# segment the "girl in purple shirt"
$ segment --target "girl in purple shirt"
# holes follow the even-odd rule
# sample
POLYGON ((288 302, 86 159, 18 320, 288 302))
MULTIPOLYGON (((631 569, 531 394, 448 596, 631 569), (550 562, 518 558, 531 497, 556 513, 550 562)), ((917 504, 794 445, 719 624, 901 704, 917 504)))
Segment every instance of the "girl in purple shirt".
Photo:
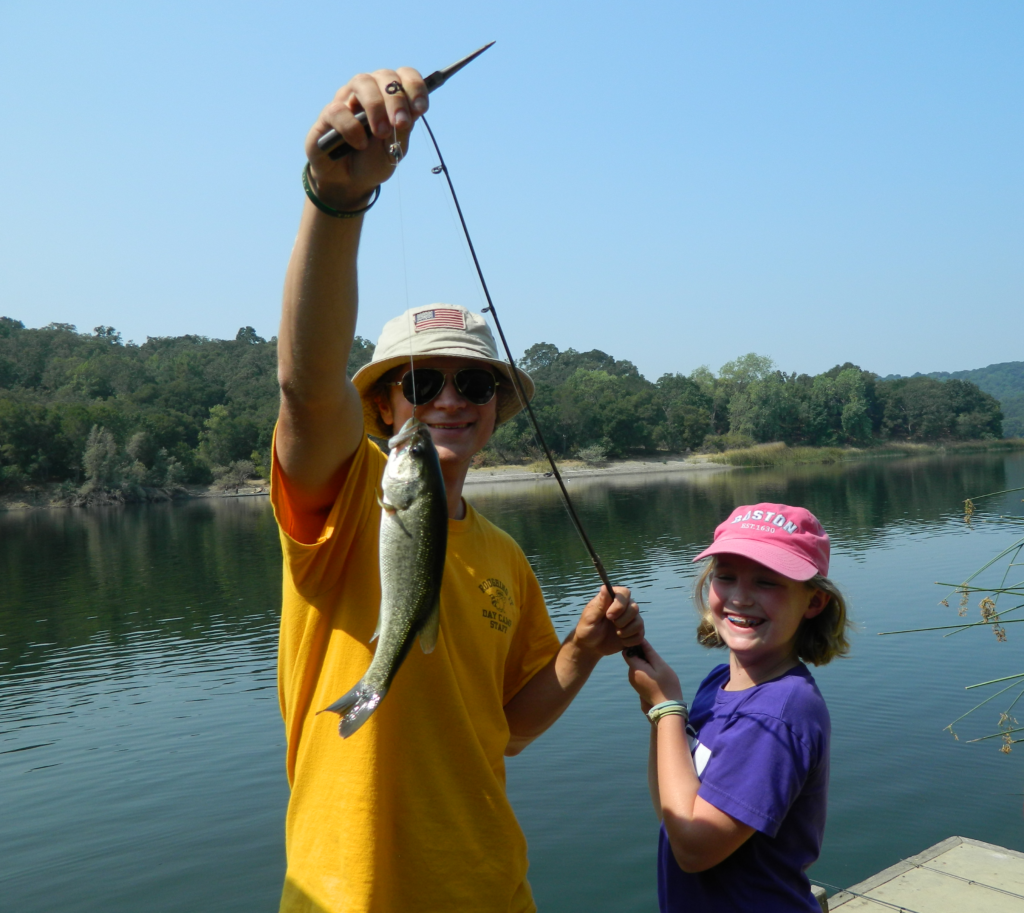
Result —
POLYGON ((688 712, 676 674, 646 641, 643 656, 627 656, 630 681, 652 723, 648 777, 652 799, 661 823, 658 863, 659 902, 662 913, 720 913, 757 910, 761 913, 819 912, 805 871, 819 856, 824 831, 829 773, 830 719, 825 703, 804 661, 820 666, 848 652, 846 607, 841 593, 828 578, 829 538, 816 518, 806 510, 778 503, 737 507, 716 530, 713 544, 693 560, 709 558, 696 590, 702 616, 697 638, 704 646, 728 648, 730 661, 713 669, 701 685, 688 712))

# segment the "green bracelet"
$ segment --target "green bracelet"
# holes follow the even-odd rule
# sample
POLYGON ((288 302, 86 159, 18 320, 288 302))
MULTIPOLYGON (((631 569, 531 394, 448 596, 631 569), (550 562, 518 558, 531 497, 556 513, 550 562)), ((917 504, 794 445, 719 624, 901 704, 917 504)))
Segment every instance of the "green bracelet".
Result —
POLYGON ((684 721, 688 721, 688 709, 685 702, 672 700, 668 700, 655 705, 648 711, 647 716, 651 723, 657 723, 662 717, 672 715, 680 715, 684 717, 684 721))
POLYGON ((370 209, 376 202, 379 197, 381 188, 379 184, 374 190, 372 198, 365 207, 352 211, 346 211, 338 210, 328 205, 318 198, 313 189, 310 174, 310 164, 308 161, 302 172, 302 183, 305 193, 314 206, 327 215, 332 217, 345 219, 358 217, 370 209))

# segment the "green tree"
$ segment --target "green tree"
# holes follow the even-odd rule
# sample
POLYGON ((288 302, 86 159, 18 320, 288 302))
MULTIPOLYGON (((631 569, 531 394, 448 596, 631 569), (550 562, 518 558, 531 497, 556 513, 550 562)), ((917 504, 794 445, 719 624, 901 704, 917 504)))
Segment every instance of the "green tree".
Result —
POLYGON ((653 386, 639 377, 611 375, 604 371, 579 368, 558 389, 557 397, 560 407, 560 423, 565 437, 574 450, 597 444, 604 446, 609 456, 621 456, 633 451, 653 449, 658 410, 653 386))
POLYGON ((535 344, 527 349, 519 361, 518 366, 531 375, 532 379, 536 382, 544 379, 546 372, 552 368, 560 354, 558 348, 552 344, 543 342, 535 344))
POLYGON ((742 397, 751 384, 768 378, 775 369, 774 363, 769 357, 749 353, 722 365, 716 378, 705 366, 690 374, 695 381, 703 386, 712 398, 712 432, 720 435, 729 433, 744 434, 737 426, 736 416, 739 425, 750 424, 751 406, 746 402, 734 402, 738 397, 742 397))
POLYGON ((220 404, 212 406, 200 437, 199 454, 212 467, 225 467, 236 461, 248 459, 259 442, 259 432, 254 422, 248 416, 233 416, 227 406, 220 404))
POLYGON ((720 383, 733 385, 737 388, 742 389, 752 383, 769 378, 776 370, 774 362, 770 357, 758 355, 752 352, 724 364, 719 370, 718 379, 720 383))
POLYGON ((83 495, 100 490, 112 490, 120 487, 125 463, 113 434, 105 428, 94 425, 91 430, 83 456, 83 462, 86 480, 82 488, 83 495))
POLYGON ((944 383, 946 395, 952 412, 955 417, 952 429, 955 437, 962 440, 969 440, 1001 437, 1003 432, 1002 421, 1002 411, 995 397, 983 391, 974 383, 959 379, 950 379, 944 383))
POLYGON ((870 441, 872 433, 869 392, 864 375, 858 368, 852 366, 824 373, 812 379, 808 409, 808 442, 821 446, 842 444, 863 445, 870 441))
POLYGON ((267 342, 262 337, 258 336, 254 328, 247 326, 239 329, 235 337, 235 341, 247 345, 258 345, 267 342))
POLYGON ((613 376, 626 376, 640 378, 639 372, 633 363, 625 360, 619 360, 601 350, 593 350, 586 352, 579 352, 571 348, 561 352, 554 345, 547 343, 538 343, 526 350, 518 365, 529 374, 535 382, 559 385, 567 381, 574 372, 580 369, 603 372, 613 376))
POLYGON ((918 376, 878 382, 876 389, 882 409, 882 435, 887 438, 920 441, 960 440, 978 437, 1000 437, 1002 433, 1002 414, 997 400, 968 381, 951 380, 944 383, 931 377, 918 376))
POLYGON ((738 388, 731 398, 729 408, 731 433, 748 436, 757 442, 782 441, 791 444, 802 442, 807 421, 805 387, 798 382, 796 375, 787 375, 777 370, 766 374, 749 374, 752 379, 738 382, 738 388))
POLYGON ((361 367, 370 362, 375 350, 375 345, 367 339, 357 335, 354 339, 350 352, 346 370, 348 378, 351 378, 361 367))
POLYGON ((712 414, 714 399, 692 378, 677 373, 663 375, 657 382, 656 402, 664 417, 658 431, 658 439, 671 451, 694 450, 700 447, 707 435, 712 432, 712 414))

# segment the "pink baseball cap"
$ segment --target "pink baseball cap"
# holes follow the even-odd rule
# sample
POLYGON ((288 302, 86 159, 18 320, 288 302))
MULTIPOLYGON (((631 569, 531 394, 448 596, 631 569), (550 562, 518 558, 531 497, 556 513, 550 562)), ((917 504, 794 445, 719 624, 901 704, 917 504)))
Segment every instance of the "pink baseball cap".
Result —
POLYGON ((792 579, 806 581, 819 574, 827 577, 830 554, 829 537, 816 517, 805 509, 781 504, 761 503, 760 504, 736 507, 729 517, 716 528, 712 545, 699 554, 693 561, 720 554, 742 555, 792 579))

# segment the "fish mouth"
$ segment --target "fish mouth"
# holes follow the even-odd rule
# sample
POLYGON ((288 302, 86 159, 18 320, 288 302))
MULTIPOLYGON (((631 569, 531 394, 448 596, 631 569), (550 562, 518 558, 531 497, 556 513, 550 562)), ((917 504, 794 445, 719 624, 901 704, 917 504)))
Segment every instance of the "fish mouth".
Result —
POLYGON ((743 629, 750 629, 759 627, 766 619, 757 617, 738 615, 730 613, 726 613, 724 617, 732 626, 743 629))
POLYGON ((400 449, 409 443, 419 434, 426 433, 422 430, 427 426, 414 415, 401 427, 401 429, 389 439, 388 444, 389 450, 400 449))

